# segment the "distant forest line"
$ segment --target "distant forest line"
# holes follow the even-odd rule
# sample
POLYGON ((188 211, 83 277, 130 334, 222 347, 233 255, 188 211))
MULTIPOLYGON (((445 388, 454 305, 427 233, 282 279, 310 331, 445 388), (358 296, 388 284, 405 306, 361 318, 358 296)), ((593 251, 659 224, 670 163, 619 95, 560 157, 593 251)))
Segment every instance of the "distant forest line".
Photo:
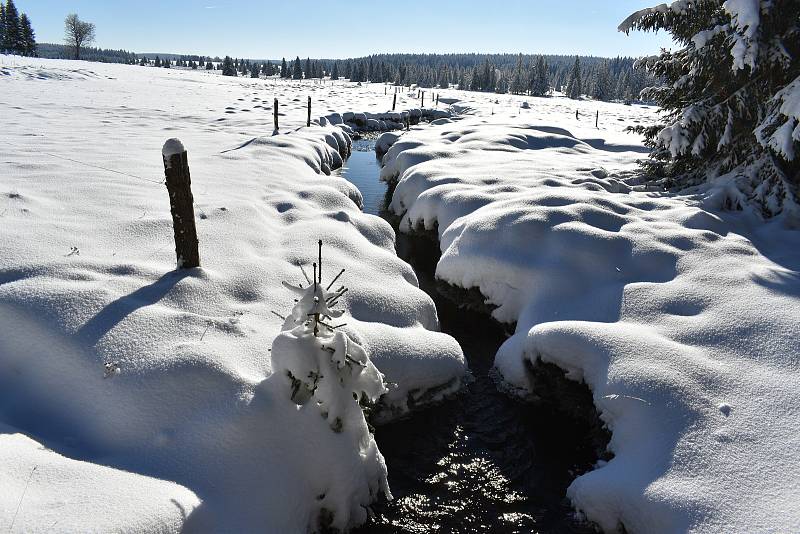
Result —
MULTIPOLYGON (((278 75, 289 78, 311 78, 329 76, 334 79, 343 78, 358 82, 386 82, 401 85, 417 85, 424 88, 456 86, 463 89, 496 93, 543 94, 553 90, 566 91, 572 96, 583 94, 602 100, 635 100, 643 88, 659 85, 659 81, 641 69, 634 69, 636 58, 628 57, 609 58, 550 54, 493 54, 471 53, 435 54, 380 54, 348 59, 299 59, 292 60, 234 59, 235 75, 263 76, 278 75)), ((158 66, 180 66, 205 69, 222 69, 223 60, 215 56, 168 54, 139 54, 128 51, 86 47, 82 52, 82 59, 100 62, 153 65, 158 56, 158 66)), ((38 43, 38 56, 48 58, 70 58, 70 49, 63 44, 38 43)))

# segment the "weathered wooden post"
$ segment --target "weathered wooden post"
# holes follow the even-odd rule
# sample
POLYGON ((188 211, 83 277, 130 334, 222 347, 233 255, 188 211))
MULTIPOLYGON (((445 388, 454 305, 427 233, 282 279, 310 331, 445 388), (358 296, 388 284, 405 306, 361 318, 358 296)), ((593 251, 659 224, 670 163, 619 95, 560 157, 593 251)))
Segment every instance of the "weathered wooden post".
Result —
POLYGON ((595 123, 596 128, 598 128, 599 118, 599 110, 597 110, 596 113, 596 125, 595 123))
POLYGON ((187 152, 180 140, 173 138, 165 142, 162 149, 162 155, 173 223, 176 256, 178 269, 199 267, 200 263, 198 248, 198 242, 194 214, 190 175, 188 164, 187 152))
POLYGON ((278 100, 276 97, 274 100, 273 110, 274 124, 274 130, 277 131, 279 130, 278 113, 278 100))
POLYGON ((425 91, 422 91, 421 96, 421 108, 424 108, 424 105, 425 91))
POLYGON ((310 127, 311 117, 311 98, 312 97, 308 96, 307 105, 307 127, 310 127))
POLYGON ((576 108, 575 117, 577 121, 579 117, 579 113, 577 109, 576 108))
POLYGON ((396 106, 397 94, 396 91, 393 97, 393 102, 392 111, 394 111, 396 110, 396 106))
POLYGON ((438 109, 439 99, 439 95, 437 92, 436 99, 436 106, 438 109))
POLYGON ((388 92, 388 88, 389 87, 385 86, 385 95, 389 94, 388 93, 387 90, 388 92))

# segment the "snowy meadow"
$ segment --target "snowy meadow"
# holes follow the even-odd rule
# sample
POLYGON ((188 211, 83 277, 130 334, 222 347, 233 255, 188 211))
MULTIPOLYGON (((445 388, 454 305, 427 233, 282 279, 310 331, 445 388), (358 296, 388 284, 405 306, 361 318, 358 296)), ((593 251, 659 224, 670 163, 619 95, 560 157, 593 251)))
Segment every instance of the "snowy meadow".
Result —
POLYGON ((575 525, 607 532, 794 532, 800 530, 800 233, 790 201, 781 216, 766 218, 755 209, 728 209, 741 193, 723 179, 675 192, 642 181, 637 161, 650 153, 640 129, 660 120, 656 105, 568 98, 560 92, 544 97, 438 89, 423 89, 345 80, 224 77, 219 72, 0 55, 0 532, 328 532, 375 526, 373 506, 393 500, 392 473, 373 430, 401 419, 409 421, 439 403, 458 403, 481 373, 524 410, 559 394, 540 369, 555 366, 562 382, 580 383, 610 437, 587 469, 575 470, 564 493, 575 525), (412 266, 398 256, 400 238, 434 243, 435 283, 449 290, 457 305, 476 309, 505 333, 487 372, 472 370, 462 338, 442 328, 435 301, 412 266), (170 199, 163 181, 170 139, 180 139, 189 168, 201 267, 177 269, 170 199), (371 139, 377 153, 375 183, 387 186, 386 205, 366 214, 362 193, 342 169, 359 137, 371 139))

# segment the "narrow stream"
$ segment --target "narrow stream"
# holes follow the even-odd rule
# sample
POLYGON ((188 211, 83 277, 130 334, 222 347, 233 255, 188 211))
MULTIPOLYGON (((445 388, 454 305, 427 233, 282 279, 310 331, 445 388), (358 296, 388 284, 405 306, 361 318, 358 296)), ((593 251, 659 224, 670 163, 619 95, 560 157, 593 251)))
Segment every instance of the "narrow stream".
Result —
MULTIPOLYGON (((554 405, 542 406, 522 403, 498 392, 489 374, 497 349, 507 337, 505 328, 486 315, 462 309, 440 293, 433 273, 439 257, 438 245, 428 238, 397 235, 396 252, 415 269, 421 286, 435 301, 443 332, 453 336, 461 345, 475 380, 454 398, 416 413, 405 419, 377 427, 375 437, 387 463, 390 484, 396 500, 374 505, 375 518, 356 532, 363 534, 387 533, 568 532, 594 532, 591 526, 577 520, 565 496, 567 487, 577 475, 590 469, 597 459, 597 426, 579 418, 571 417, 554 405)), ((374 155, 374 141, 357 140, 342 174, 362 191, 365 212, 385 216, 387 188, 378 178, 379 164, 374 155)), ((586 388, 562 379, 558 387, 563 387, 573 405, 586 406, 592 412, 591 396, 586 388)))

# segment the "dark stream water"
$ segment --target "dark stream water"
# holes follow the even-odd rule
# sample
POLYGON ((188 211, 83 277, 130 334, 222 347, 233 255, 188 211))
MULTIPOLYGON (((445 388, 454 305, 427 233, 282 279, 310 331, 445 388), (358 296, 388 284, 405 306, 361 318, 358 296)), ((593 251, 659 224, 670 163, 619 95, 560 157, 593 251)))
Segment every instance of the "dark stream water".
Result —
MULTIPOLYGON (((377 427, 375 437, 387 463, 390 484, 395 500, 374 505, 375 518, 356 532, 363 534, 383 533, 564 532, 594 532, 591 526, 577 520, 565 496, 566 488, 577 475, 590 469, 597 459, 598 430, 588 388, 555 377, 567 403, 525 404, 498 392, 490 373, 495 353, 507 336, 506 329, 486 315, 461 308, 440 293, 441 286, 433 276, 439 256, 438 245, 431 239, 398 234, 396 246, 398 255, 411 264, 420 280, 420 285, 435 301, 443 331, 458 339, 475 380, 454 398, 415 413, 403 420, 377 427), (573 417, 576 408, 590 413, 589 418, 573 417)), ((379 165, 373 153, 374 143, 364 140, 357 142, 342 174, 362 191, 365 211, 385 216, 387 188, 378 178, 379 165)))

